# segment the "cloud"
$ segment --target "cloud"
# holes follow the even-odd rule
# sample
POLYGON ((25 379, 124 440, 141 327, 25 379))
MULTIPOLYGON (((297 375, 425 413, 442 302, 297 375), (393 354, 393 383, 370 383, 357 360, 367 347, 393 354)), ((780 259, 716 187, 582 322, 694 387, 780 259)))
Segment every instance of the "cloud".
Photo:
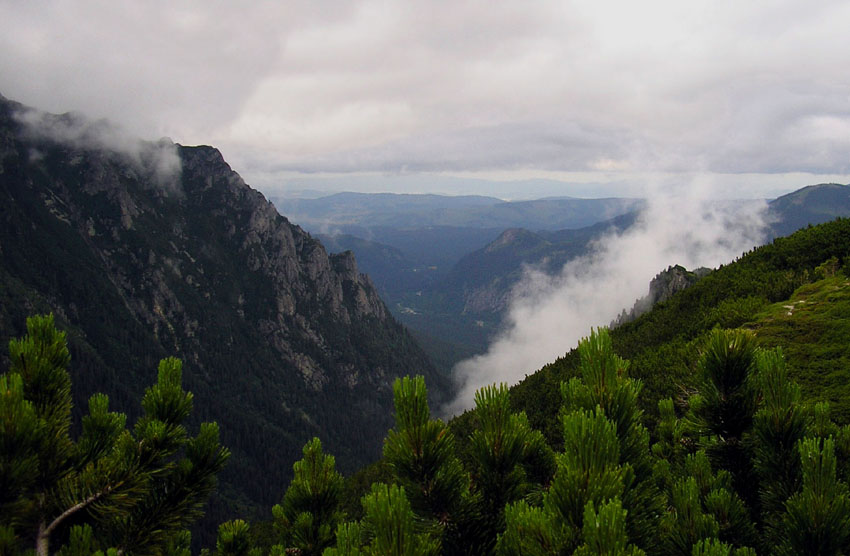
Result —
POLYGON ((687 268, 712 267, 728 262, 761 242, 765 228, 766 203, 762 202, 721 204, 705 199, 713 184, 703 178, 695 178, 689 183, 659 187, 634 226, 618 234, 608 234, 597 241, 588 255, 571 261, 556 275, 548 275, 534 268, 527 268, 522 280, 514 290, 502 333, 491 345, 486 353, 459 363, 453 372, 460 391, 457 398, 443 410, 449 415, 472 407, 475 390, 489 384, 503 382, 513 384, 574 348, 580 339, 589 334, 591 327, 608 325, 621 310, 632 306, 635 300, 646 294, 649 282, 658 272, 671 265, 680 264, 687 268))
POLYGON ((376 147, 343 151, 320 156, 306 157, 293 162, 273 165, 271 171, 328 172, 346 173, 366 170, 382 172, 421 172, 464 171, 471 167, 478 170, 511 169, 533 167, 543 170, 559 170, 569 168, 580 170, 597 169, 600 163, 621 166, 629 164, 623 161, 628 155, 624 147, 634 141, 628 137, 628 131, 619 129, 589 129, 575 124, 556 122, 520 122, 477 128, 455 129, 428 135, 419 135, 385 143, 376 147), (601 160, 600 153, 606 153, 601 160))
MULTIPOLYGON (((75 149, 104 151, 117 154, 130 164, 154 185, 170 193, 181 193, 180 182, 182 166, 175 144, 166 138, 156 142, 144 141, 127 132, 116 125, 104 120, 93 121, 78 113, 68 113, 61 115, 55 115, 31 109, 21 109, 15 112, 14 117, 23 127, 23 133, 29 137, 41 141, 45 140, 69 146, 75 149)), ((41 157, 38 152, 31 152, 31 160, 41 157)))
POLYGON ((746 2, 650 0, 643 2, 541 0, 533 3, 480 1, 387 3, 376 0, 263 2, 185 2, 105 3, 97 1, 38 0, 0 3, 0 89, 6 96, 56 113, 74 109, 119 122, 140 136, 172 136, 182 143, 215 143, 247 178, 281 168, 292 172, 513 171, 531 168, 564 171, 775 173, 779 172, 848 173, 850 87, 845 70, 850 64, 850 36, 843 25, 850 17, 850 3, 830 0, 805 4, 791 0, 746 2))

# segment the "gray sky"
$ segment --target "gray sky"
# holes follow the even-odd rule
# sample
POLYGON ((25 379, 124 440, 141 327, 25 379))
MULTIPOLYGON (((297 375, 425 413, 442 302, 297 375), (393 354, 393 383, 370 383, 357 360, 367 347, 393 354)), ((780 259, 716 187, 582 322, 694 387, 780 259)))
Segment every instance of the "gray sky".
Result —
POLYGON ((699 183, 725 197, 774 195, 812 183, 850 180, 850 1, 603 1, 316 1, 233 2, 0 0, 0 94, 52 113, 73 110, 112 120, 145 138, 167 136, 183 144, 213 143, 248 182, 270 194, 287 189, 346 189, 493 193, 502 197, 565 194, 641 194, 645 184, 699 183))

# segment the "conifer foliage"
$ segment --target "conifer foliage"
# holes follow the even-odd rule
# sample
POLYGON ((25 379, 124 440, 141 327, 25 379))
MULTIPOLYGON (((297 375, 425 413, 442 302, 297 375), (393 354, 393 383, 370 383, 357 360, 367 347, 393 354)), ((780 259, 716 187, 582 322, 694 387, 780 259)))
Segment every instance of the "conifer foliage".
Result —
MULTIPOLYGON (((802 404, 799 387, 789 380, 781 351, 759 349, 751 331, 714 329, 696 362, 697 388, 677 401, 661 399, 653 443, 638 404, 642 383, 628 376, 628 362, 615 355, 607 330, 601 328, 579 343, 580 374, 561 385, 563 403, 559 416, 563 444, 554 452, 521 412, 512 411, 506 385, 485 387, 477 393, 473 430, 459 443, 449 426, 431 416, 423 377, 398 379, 394 385, 395 425, 385 439, 384 458, 390 474, 363 495, 360 519, 350 519, 339 509, 345 482, 317 437, 307 443, 281 504, 272 508, 280 542, 256 547, 249 524, 237 519, 220 526, 215 556, 309 555, 342 556, 376 555, 425 556, 445 554, 686 556, 837 555, 850 553, 850 427, 831 422, 828 403, 802 404)), ((32 546, 37 554, 164 554, 188 556, 189 536, 185 529, 196 516, 229 452, 218 444, 216 425, 203 424, 197 436, 191 438, 182 424, 192 409, 192 396, 180 387, 180 361, 162 360, 157 383, 147 391, 142 402, 144 414, 130 431, 122 414, 110 412, 106 396, 93 395, 79 437, 71 439, 69 358, 63 334, 55 329, 51 316, 29 319, 27 336, 10 344, 11 366, 0 382, 0 554, 17 554, 32 546)))
POLYGON ((363 499, 364 518, 338 524, 334 543, 324 555, 385 554, 617 555, 748 556, 759 554, 839 555, 850 552, 850 488, 846 483, 850 469, 850 428, 832 424, 826 403, 809 407, 800 402, 799 388, 788 379, 781 351, 759 349, 750 331, 713 330, 697 362, 698 388, 677 402, 661 400, 653 444, 637 401, 643 385, 628 376, 628 363, 614 354, 607 330, 601 328, 579 343, 580 375, 562 384, 563 405, 559 416, 564 445, 554 453, 521 413, 512 413, 507 386, 490 386, 477 392, 474 425, 462 451, 448 426, 430 416, 422 378, 405 378, 395 383, 396 425, 385 440, 385 459, 392 472, 391 484, 377 482, 363 499))
POLYGON ((283 503, 272 508, 276 526, 281 534, 283 543, 272 549, 283 554, 287 548, 298 550, 302 556, 320 556, 323 550, 333 544, 337 525, 341 521, 342 515, 338 509, 343 487, 343 477, 335 470, 335 457, 323 454, 321 443, 318 438, 314 438, 304 446, 303 453, 304 457, 293 465, 294 477, 284 496, 283 503))
POLYGON ((192 410, 192 395, 181 388, 181 362, 173 357, 160 362, 157 383, 147 390, 142 401, 143 415, 131 430, 125 429, 125 415, 109 411, 107 396, 96 394, 89 401, 89 413, 82 420, 82 433, 75 440, 71 435, 71 380, 67 369, 70 359, 64 332, 57 331, 52 315, 28 318, 26 337, 10 342, 10 368, 0 379, 0 552, 8 555, 31 546, 39 556, 50 554, 88 554, 111 547, 118 553, 151 554, 166 552, 178 554, 189 546, 187 529, 201 513, 202 507, 216 483, 215 475, 227 461, 230 452, 220 445, 215 423, 203 423, 197 436, 191 437, 182 423, 192 410))
POLYGON ((558 468, 551 486, 543 498, 542 513, 527 511, 522 506, 510 512, 505 533, 499 538, 499 551, 503 554, 564 554, 619 553, 640 554, 651 545, 658 525, 662 499, 653 482, 648 432, 641 422, 641 414, 636 403, 641 384, 627 377, 627 363, 614 355, 606 329, 594 333, 580 344, 581 376, 562 385, 563 404, 561 418, 565 449, 558 457, 558 468), (538 536, 537 531, 546 523, 553 534, 538 536), (605 535, 599 534, 603 526, 609 532, 605 535), (589 517, 595 525, 584 522, 589 517))

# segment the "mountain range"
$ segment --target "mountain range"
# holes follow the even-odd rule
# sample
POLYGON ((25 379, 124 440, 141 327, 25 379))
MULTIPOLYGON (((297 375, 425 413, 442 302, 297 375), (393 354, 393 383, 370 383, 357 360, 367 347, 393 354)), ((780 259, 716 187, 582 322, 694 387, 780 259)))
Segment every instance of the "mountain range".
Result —
MULTIPOLYGON (((571 219, 577 199, 564 199, 509 203, 486 197, 450 197, 429 195, 357 194, 351 193, 306 200, 275 199, 277 204, 292 205, 308 227, 322 220, 325 231, 344 228, 350 233, 318 235, 331 252, 353 251, 397 317, 412 330, 431 357, 447 372, 457 361, 483 351, 499 327, 511 293, 528 265, 555 274, 567 261, 587 253, 592 241, 608 233, 620 233, 633 225, 643 201, 631 199, 603 199, 584 214, 590 225, 578 226, 579 221, 571 219), (479 220, 482 213, 495 215, 496 207, 505 212, 512 206, 524 219, 479 220), (564 211, 562 223, 569 223, 571 227, 552 229, 551 206, 564 211), (471 227, 445 227, 446 213, 471 227), (607 219, 603 216, 630 207, 629 211, 607 219), (526 227, 511 226, 522 221, 526 227)), ((835 184, 821 184, 806 187, 767 202, 765 241, 786 235, 800 228, 850 215, 850 186, 835 184)))
POLYGON ((347 232, 354 226, 369 228, 379 227, 398 228, 457 227, 485 229, 527 228, 553 230, 584 227, 637 209, 644 204, 642 200, 625 198, 587 199, 564 197, 517 201, 507 201, 492 197, 401 194, 385 193, 374 194, 358 193, 340 193, 316 199, 272 197, 273 202, 294 221, 311 230, 321 230, 322 226, 347 232))

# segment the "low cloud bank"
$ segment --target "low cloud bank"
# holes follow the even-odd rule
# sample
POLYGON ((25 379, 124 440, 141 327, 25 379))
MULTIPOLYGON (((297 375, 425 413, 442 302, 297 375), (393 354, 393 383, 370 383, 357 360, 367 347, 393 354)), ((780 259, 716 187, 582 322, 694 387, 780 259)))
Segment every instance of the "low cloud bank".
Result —
POLYGON ((634 226, 620 233, 609 233, 595 242, 589 254, 568 262, 557 275, 548 275, 534 268, 527 268, 521 281, 515 288, 503 325, 503 331, 493 342, 486 353, 461 362, 453 369, 458 391, 457 398, 442 409, 446 415, 454 415, 472 407, 475 390, 489 384, 503 382, 513 384, 564 354, 594 327, 608 325, 623 308, 631 307, 636 299, 646 294, 650 280, 660 271, 671 265, 680 264, 690 269, 701 266, 712 268, 732 260, 763 241, 766 225, 767 203, 760 201, 721 203, 709 201, 697 187, 680 188, 652 196, 634 226))
MULTIPOLYGON (((72 113, 58 115, 50 114, 30 109, 22 109, 15 114, 16 120, 24 126, 24 133, 33 139, 50 141, 81 150, 91 150, 115 153, 120 156, 152 184, 169 193, 181 193, 180 182, 182 166, 175 143, 165 138, 155 142, 145 141, 130 134, 106 120, 90 120, 83 115, 72 113)), ((33 158, 37 158, 40 153, 32 153, 33 158)))

